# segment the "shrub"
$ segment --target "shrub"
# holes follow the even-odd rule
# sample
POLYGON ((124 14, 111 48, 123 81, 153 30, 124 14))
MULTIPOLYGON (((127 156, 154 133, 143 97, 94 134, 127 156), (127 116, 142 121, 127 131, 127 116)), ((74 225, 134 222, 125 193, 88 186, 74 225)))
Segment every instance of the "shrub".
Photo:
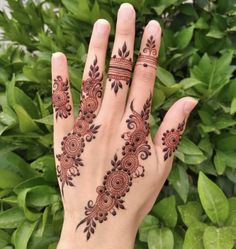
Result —
MULTIPOLYGON (((155 205, 140 227, 136 242, 136 249, 203 249, 228 249, 235 248, 236 228, 236 136, 235 128, 236 122, 236 80, 235 75, 236 45, 236 0, 220 0, 216 1, 196 0, 191 3, 181 0, 131 0, 137 11, 136 41, 135 50, 137 56, 143 26, 151 19, 158 19, 164 31, 159 58, 159 67, 154 92, 151 123, 152 133, 156 130, 165 112, 174 101, 183 96, 188 95, 199 99, 199 106, 191 115, 188 126, 177 153, 173 169, 155 205)), ((28 1, 24 4, 20 1, 8 0, 9 11, 0 11, 0 26, 2 30, 0 53, 0 102, 1 106, 0 119, 0 131, 1 135, 0 146, 0 194, 1 202, 0 225, 0 247, 6 249, 14 248, 19 249, 53 249, 56 245, 62 223, 63 211, 56 177, 52 146, 52 118, 50 68, 50 59, 52 52, 61 51, 67 55, 70 67, 70 75, 76 110, 78 110, 78 101, 80 92, 81 78, 93 22, 100 17, 108 19, 113 27, 109 45, 111 49, 114 36, 114 26, 117 10, 122 0, 66 0, 28 1)))

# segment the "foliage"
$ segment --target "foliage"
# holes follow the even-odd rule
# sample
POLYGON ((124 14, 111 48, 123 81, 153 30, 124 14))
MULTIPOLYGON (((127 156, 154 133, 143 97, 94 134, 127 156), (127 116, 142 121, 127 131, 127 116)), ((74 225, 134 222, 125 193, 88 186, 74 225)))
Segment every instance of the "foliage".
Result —
MULTIPOLYGON (((220 0, 216 1, 196 0, 191 3, 181 0, 130 0, 137 10, 136 47, 137 54, 143 26, 151 19, 158 19, 164 31, 159 58, 159 67, 155 86, 152 113, 152 133, 156 129, 165 112, 174 101, 183 96, 189 95, 199 99, 199 105, 189 119, 188 127, 177 153, 173 169, 155 205, 140 227, 136 242, 136 249, 203 249, 228 249, 235 248, 236 226, 236 143, 236 80, 235 75, 236 45, 236 0, 220 0)), ((100 17, 108 19, 113 27, 109 45, 111 49, 114 36, 114 26, 117 10, 122 0, 51 0, 35 2, 7 0, 11 14, 0 11, 0 26, 3 32, 0 50, 0 131, 1 135, 0 146, 0 197, 1 202, 0 225, 0 248, 9 249, 27 249, 55 248, 61 228, 63 213, 55 172, 52 148, 52 116, 50 70, 50 59, 52 52, 61 51, 67 55, 70 67, 70 77, 72 84, 76 112, 78 108, 82 72, 93 22, 100 17)))

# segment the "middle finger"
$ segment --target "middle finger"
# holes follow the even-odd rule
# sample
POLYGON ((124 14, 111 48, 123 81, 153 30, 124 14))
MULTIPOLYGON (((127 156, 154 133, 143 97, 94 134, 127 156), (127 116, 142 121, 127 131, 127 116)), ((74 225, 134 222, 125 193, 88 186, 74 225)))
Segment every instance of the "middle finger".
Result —
POLYGON ((108 78, 106 84, 104 96, 103 101, 101 108, 101 115, 112 118, 114 123, 114 119, 120 120, 123 114, 127 95, 130 83, 130 80, 132 69, 133 52, 135 31, 135 10, 131 4, 126 3, 122 4, 118 12, 116 31, 115 39, 111 58, 108 73, 108 78))

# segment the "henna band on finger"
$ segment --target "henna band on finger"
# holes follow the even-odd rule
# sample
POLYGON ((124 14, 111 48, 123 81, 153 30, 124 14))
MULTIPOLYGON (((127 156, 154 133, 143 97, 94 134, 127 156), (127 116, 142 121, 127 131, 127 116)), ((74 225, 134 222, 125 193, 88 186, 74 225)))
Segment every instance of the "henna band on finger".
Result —
POLYGON ((112 57, 110 63, 110 65, 108 73, 109 79, 122 80, 126 81, 126 82, 130 80, 132 69, 132 62, 129 60, 128 60, 121 58, 112 57))
POLYGON ((142 65, 144 67, 150 67, 155 69, 156 71, 157 67, 157 58, 152 56, 146 55, 144 55, 140 53, 137 61, 136 65, 142 65))
POLYGON ((153 37, 154 36, 150 36, 149 40, 148 38, 147 40, 145 48, 143 49, 143 53, 140 53, 138 57, 138 59, 136 65, 142 65, 144 67, 150 67, 155 69, 156 71, 157 67, 157 53, 155 41, 153 37))
POLYGON ((111 58, 108 73, 108 77, 109 81, 112 81, 111 85, 111 89, 113 89, 115 93, 116 95, 118 91, 118 90, 123 88, 122 82, 120 81, 125 81, 128 86, 130 85, 130 81, 132 70, 132 59, 130 58, 128 59, 130 52, 127 48, 126 42, 125 41, 121 49, 118 49, 118 58, 116 54, 111 58))

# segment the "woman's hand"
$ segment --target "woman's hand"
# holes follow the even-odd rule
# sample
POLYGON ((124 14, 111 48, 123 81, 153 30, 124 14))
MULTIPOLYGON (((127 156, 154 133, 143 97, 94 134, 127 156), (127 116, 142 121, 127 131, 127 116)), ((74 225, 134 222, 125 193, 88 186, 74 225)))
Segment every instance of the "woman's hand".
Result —
POLYGON ((110 27, 108 22, 104 20, 99 20, 95 23, 89 47, 87 61, 84 69, 80 109, 78 117, 74 116, 73 105, 68 78, 68 74, 66 57, 61 53, 55 53, 52 58, 52 68, 53 92, 52 97, 54 109, 54 148, 57 174, 61 190, 64 207, 64 222, 58 249, 76 248, 91 249, 128 249, 134 247, 134 241, 137 230, 142 220, 152 207, 171 169, 174 154, 184 130, 188 116, 197 103, 193 98, 187 97, 181 99, 174 104, 167 113, 154 138, 151 138, 149 130, 149 117, 156 71, 158 53, 160 45, 161 33, 160 25, 154 20, 149 22, 144 30, 139 56, 135 65, 131 84, 131 75, 133 63, 133 52, 135 33, 135 12, 131 4, 122 4, 119 10, 114 44, 105 86, 105 90, 103 94, 103 76, 110 27))

